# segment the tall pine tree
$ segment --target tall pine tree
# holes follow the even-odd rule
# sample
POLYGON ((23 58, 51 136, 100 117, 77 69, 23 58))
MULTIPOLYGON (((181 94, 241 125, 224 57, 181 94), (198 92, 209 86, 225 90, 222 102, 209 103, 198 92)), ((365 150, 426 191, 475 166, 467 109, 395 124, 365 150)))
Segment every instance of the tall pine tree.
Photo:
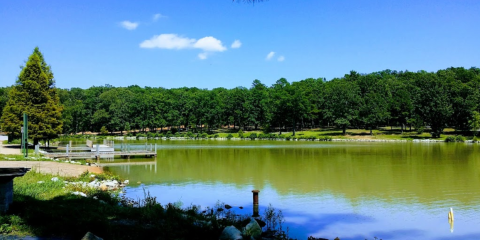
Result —
POLYGON ((22 69, 15 84, 9 92, 9 98, 5 107, 0 121, 3 131, 7 132, 10 138, 19 138, 21 135, 21 128, 23 120, 23 113, 27 113, 29 122, 28 127, 29 137, 33 139, 35 145, 41 139, 49 139, 57 137, 62 131, 63 122, 61 118, 61 113, 63 108, 60 104, 59 97, 55 85, 54 77, 50 67, 45 62, 43 56, 37 47, 30 56, 26 64, 22 69))

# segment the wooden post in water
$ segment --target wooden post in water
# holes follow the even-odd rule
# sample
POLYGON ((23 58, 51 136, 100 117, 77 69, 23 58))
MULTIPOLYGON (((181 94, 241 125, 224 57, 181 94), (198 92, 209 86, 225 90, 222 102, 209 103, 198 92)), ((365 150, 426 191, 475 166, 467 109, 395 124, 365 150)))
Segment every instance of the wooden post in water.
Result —
POLYGON ((253 196, 253 217, 259 217, 259 200, 258 195, 260 191, 258 190, 252 190, 253 196))

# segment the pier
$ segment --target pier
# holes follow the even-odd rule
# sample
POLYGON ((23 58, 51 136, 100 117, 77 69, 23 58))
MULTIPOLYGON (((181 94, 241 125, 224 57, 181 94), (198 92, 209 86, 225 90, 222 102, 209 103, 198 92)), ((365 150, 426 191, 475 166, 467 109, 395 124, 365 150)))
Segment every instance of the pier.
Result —
POLYGON ((145 144, 145 149, 138 149, 132 150, 131 146, 127 144, 120 144, 120 151, 115 151, 114 146, 114 142, 110 141, 104 140, 104 144, 93 144, 92 140, 87 140, 86 147, 72 147, 72 142, 66 145, 66 147, 58 147, 57 150, 61 150, 63 151, 52 152, 48 152, 44 153, 45 156, 56 159, 60 158, 69 159, 96 159, 98 160, 102 158, 113 159, 114 157, 129 158, 133 156, 156 157, 157 145, 149 144, 151 145, 145 144))

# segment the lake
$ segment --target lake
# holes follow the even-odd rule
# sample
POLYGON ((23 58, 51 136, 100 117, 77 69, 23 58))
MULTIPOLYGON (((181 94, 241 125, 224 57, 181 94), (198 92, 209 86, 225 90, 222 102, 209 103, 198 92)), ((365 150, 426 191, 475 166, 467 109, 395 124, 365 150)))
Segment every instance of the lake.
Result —
MULTIPOLYGON (((111 171, 130 181, 130 185, 126 189, 128 197, 143 198, 145 189, 162 204, 173 202, 186 207, 193 204, 211 208, 219 202, 231 205, 237 214, 252 214, 252 190, 259 189, 260 213, 270 204, 275 208, 282 210, 285 221, 282 229, 287 229, 291 237, 305 239, 309 236, 333 239, 338 236, 341 240, 356 239, 372 239, 376 237, 384 239, 480 239, 480 148, 479 144, 457 143, 411 143, 312 142, 257 141, 171 140, 150 141, 158 145, 157 158, 134 158, 130 162, 145 162, 144 165, 108 166, 111 171), (455 214, 454 226, 450 226, 447 216, 451 207, 455 214)), ((143 148, 146 142, 130 141, 137 148, 143 148)), ((116 162, 125 160, 116 158, 116 162)))

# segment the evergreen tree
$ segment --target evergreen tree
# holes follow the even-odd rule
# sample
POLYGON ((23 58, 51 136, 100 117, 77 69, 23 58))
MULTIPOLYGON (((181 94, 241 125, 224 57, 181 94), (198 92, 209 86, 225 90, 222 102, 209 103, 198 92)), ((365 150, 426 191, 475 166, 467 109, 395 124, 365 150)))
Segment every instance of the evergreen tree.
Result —
POLYGON ((21 136, 21 128, 23 121, 23 113, 28 114, 28 127, 29 137, 33 138, 35 145, 41 139, 49 139, 54 138, 62 132, 63 121, 61 117, 63 108, 60 104, 59 98, 52 73, 49 66, 45 63, 42 55, 37 47, 31 55, 25 65, 22 69, 15 84, 10 91, 7 104, 3 110, 3 114, 1 118, 1 123, 2 129, 8 133, 10 137, 17 138, 21 136))

